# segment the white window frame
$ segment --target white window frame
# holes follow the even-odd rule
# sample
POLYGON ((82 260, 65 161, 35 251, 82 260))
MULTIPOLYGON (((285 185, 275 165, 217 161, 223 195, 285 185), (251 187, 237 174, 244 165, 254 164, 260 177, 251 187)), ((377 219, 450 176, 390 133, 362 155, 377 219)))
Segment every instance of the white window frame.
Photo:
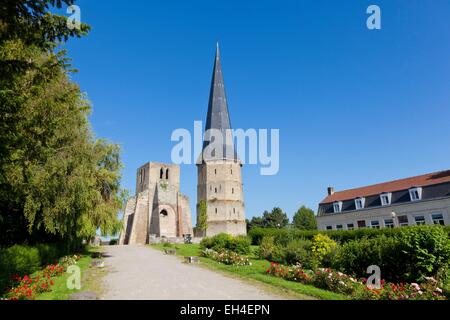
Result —
POLYGON ((418 188, 413 188, 409 189, 410 199, 412 202, 417 201, 423 200, 422 199, 422 188, 420 187, 416 187, 418 188))
POLYGON ((388 192, 380 194, 380 198, 382 206, 386 206, 391 205, 392 195, 392 193, 386 193, 388 192))
POLYGON ((355 199, 355 206, 356 210, 359 210, 364 209, 365 205, 365 199, 364 197, 360 197, 355 199))
POLYGON ((405 227, 410 225, 409 223, 409 219, 407 215, 401 215, 397 217, 399 226, 401 227, 405 227), (401 217, 406 217, 407 221, 406 223, 401 223, 399 218, 401 217))
POLYGON ((445 225, 445 222, 443 213, 439 212, 433 212, 435 213, 431 213, 431 219, 434 225, 445 225), (434 217, 438 215, 442 217, 440 219, 434 217), (439 222, 442 221, 442 224, 439 222))
POLYGON ((342 201, 338 201, 333 203, 333 207, 334 213, 338 213, 342 212, 342 207, 343 203, 342 201))
POLYGON ((394 228, 395 226, 395 222, 393 218, 388 218, 384 219, 384 227, 389 228, 394 228), (389 221, 388 223, 386 222, 389 221))
POLYGON ((378 220, 371 220, 370 225, 371 228, 376 229, 380 229, 381 227, 380 221, 378 220), (376 224, 373 223, 376 222, 376 224))
POLYGON ((426 219, 425 215, 416 215, 418 216, 414 216, 414 221, 415 225, 425 225, 426 223, 426 219), (417 218, 423 218, 423 220, 422 220, 419 222, 418 223, 417 218))

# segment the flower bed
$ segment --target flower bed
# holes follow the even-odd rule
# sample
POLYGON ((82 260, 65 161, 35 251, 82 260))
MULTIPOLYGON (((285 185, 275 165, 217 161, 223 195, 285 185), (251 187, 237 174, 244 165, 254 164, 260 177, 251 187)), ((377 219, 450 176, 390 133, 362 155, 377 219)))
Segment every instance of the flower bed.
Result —
POLYGON ((9 291, 6 297, 9 300, 34 300, 37 294, 51 291, 51 288, 54 284, 54 278, 58 277, 64 274, 67 268, 71 265, 76 264, 80 257, 75 255, 73 256, 68 256, 63 258, 56 264, 48 265, 42 270, 37 272, 31 276, 26 275, 22 277, 15 275, 11 279, 16 283, 9 291))
POLYGON ((228 265, 242 266, 251 265, 251 263, 249 259, 234 252, 229 250, 224 250, 217 252, 211 249, 206 249, 202 251, 202 256, 210 258, 217 261, 217 262, 222 263, 228 265))
POLYGON ((280 265, 272 262, 267 273, 284 279, 314 286, 323 289, 346 295, 355 300, 445 300, 446 298, 443 294, 442 289, 439 288, 437 281, 433 278, 426 278, 426 282, 420 284, 414 283, 410 284, 404 283, 398 284, 388 283, 381 281, 381 289, 371 289, 366 285, 367 279, 356 279, 342 273, 329 269, 319 269, 315 272, 302 269, 300 265, 291 267, 280 265))

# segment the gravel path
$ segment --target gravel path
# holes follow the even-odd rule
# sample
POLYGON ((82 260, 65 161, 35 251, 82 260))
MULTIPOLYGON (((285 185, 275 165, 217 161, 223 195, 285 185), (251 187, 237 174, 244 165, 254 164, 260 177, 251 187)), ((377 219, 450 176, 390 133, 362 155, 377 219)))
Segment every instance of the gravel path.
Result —
POLYGON ((165 255, 161 252, 144 246, 111 246, 105 247, 105 266, 108 272, 104 279, 105 294, 100 298, 108 300, 251 300, 284 299, 281 297, 267 293, 252 285, 197 266, 184 264, 179 258, 165 255))

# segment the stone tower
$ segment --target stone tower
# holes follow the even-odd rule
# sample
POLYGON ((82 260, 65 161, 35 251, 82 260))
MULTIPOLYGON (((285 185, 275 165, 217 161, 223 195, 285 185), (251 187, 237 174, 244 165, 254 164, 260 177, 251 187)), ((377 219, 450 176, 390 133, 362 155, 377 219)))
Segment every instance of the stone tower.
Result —
POLYGON ((149 243, 150 237, 155 237, 178 238, 188 234, 192 234, 190 205, 188 198, 180 193, 180 168, 176 165, 149 162, 138 169, 136 179, 136 196, 129 199, 126 206, 123 222, 123 230, 119 240, 119 244, 144 244, 149 243))
POLYGON ((231 126, 220 59, 219 45, 217 45, 215 61, 213 71, 210 93, 203 151, 197 162, 198 171, 197 208, 197 220, 199 216, 199 205, 202 200, 206 202, 207 208, 207 225, 206 236, 213 236, 220 233, 227 233, 233 235, 246 235, 246 227, 241 169, 242 165, 237 156, 230 130, 231 126), (223 139, 218 139, 219 134, 223 139))

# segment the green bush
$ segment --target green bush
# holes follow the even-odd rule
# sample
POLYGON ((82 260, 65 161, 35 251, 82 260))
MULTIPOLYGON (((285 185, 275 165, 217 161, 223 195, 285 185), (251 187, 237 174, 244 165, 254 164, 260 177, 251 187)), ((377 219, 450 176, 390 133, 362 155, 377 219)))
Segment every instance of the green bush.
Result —
POLYGON ((45 265, 57 263, 60 257, 64 256, 67 252, 67 250, 64 246, 57 244, 38 244, 34 246, 16 245, 6 248, 0 250, 0 294, 11 284, 10 277, 16 274, 20 276, 29 275, 35 272, 45 265))
POLYGON ((284 254, 283 250, 280 246, 275 244, 273 236, 267 236, 262 239, 261 244, 259 247, 258 255, 261 259, 265 259, 272 262, 283 263, 284 263, 284 254))
POLYGON ((428 276, 446 275, 450 265, 450 240, 448 234, 444 228, 435 226, 418 226, 420 227, 406 229, 401 232, 398 237, 399 244, 404 263, 404 275, 407 279, 416 281, 423 281, 428 276))
POLYGON ((312 242, 309 240, 293 240, 287 244, 287 245, 284 249, 284 260, 286 264, 293 265, 299 265, 303 268, 311 270, 315 270, 318 267, 319 263, 318 259, 314 255, 312 249, 312 242))
POLYGON ((10 284, 10 280, 11 276, 17 274, 21 276, 26 274, 30 274, 40 269, 41 263, 41 259, 37 248, 19 245, 15 245, 5 249, 0 250, 0 288, 1 292, 10 284))
POLYGON ((229 250, 241 254, 250 254, 251 243, 250 239, 245 236, 240 236, 234 237, 227 234, 223 233, 212 237, 208 237, 203 239, 200 244, 202 249, 211 249, 218 252, 224 250, 229 250))
POLYGON ((364 238, 357 240, 347 242, 340 247, 332 264, 333 267, 345 273, 353 274, 359 277, 367 277, 366 270, 370 265, 378 265, 381 269, 382 277, 388 281, 401 282, 420 282, 425 280, 425 277, 437 277, 442 282, 446 281, 447 270, 449 269, 450 261, 450 241, 447 233, 444 228, 437 226, 418 226, 411 228, 402 228, 398 230, 396 235, 390 237, 383 235, 376 238, 364 238))
MULTIPOLYGON (((340 230, 326 231, 289 229, 285 228, 281 229, 271 228, 253 228, 248 232, 253 245, 259 245, 265 236, 272 236, 275 238, 275 242, 279 244, 284 245, 295 239, 299 239, 312 240, 316 234, 324 234, 326 235, 338 243, 343 244, 350 241, 366 238, 375 238, 384 235, 388 237, 396 236, 405 230, 417 228, 419 226, 411 226, 411 227, 375 229, 369 228, 362 228, 354 230, 340 230)), ((450 238, 450 226, 446 226, 444 229, 447 234, 447 237, 450 238)), ((442 228, 439 226, 428 226, 431 227, 435 227, 442 228)))

